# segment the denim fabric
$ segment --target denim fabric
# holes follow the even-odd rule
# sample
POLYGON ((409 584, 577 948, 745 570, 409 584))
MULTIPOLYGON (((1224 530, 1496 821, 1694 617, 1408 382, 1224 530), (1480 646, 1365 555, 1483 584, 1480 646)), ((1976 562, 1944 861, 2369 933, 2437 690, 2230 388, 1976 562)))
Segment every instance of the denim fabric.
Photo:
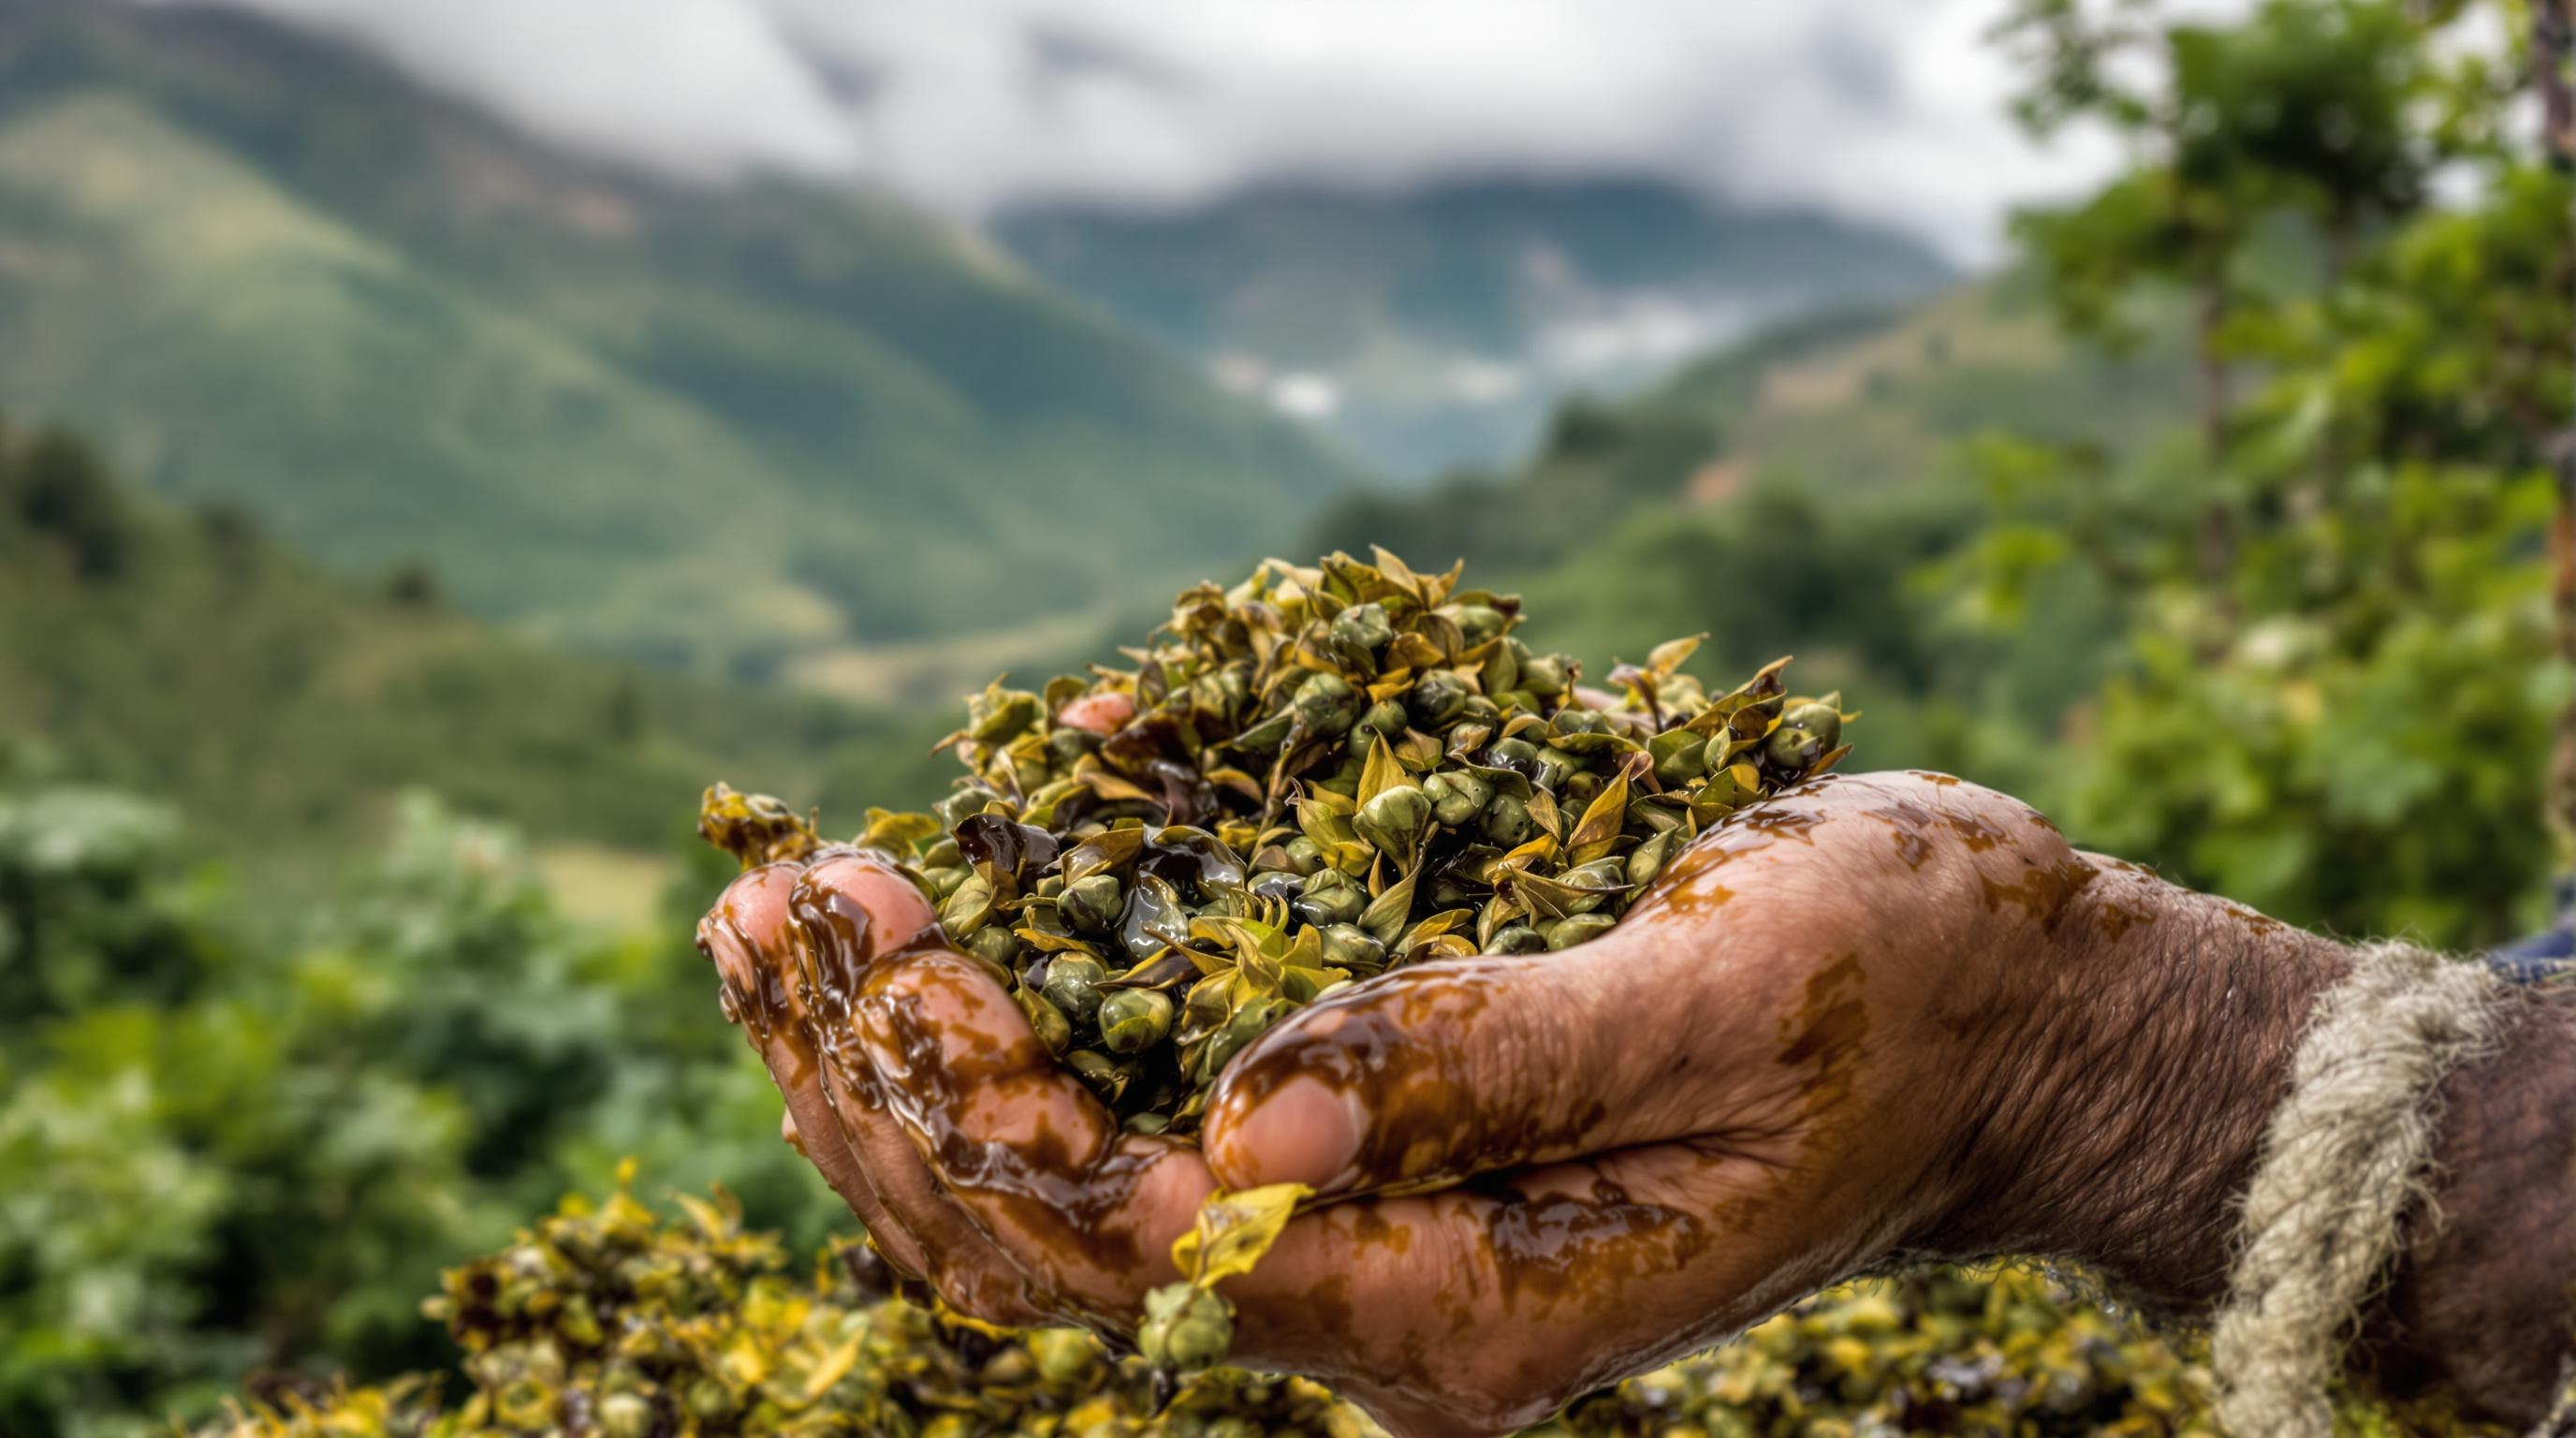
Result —
POLYGON ((2487 957, 2489 964, 2506 978, 2518 983, 2533 983, 2567 974, 2572 960, 2576 962, 2576 879, 2561 880, 2556 894, 2561 917, 2550 929, 2507 947, 2491 952, 2487 957))

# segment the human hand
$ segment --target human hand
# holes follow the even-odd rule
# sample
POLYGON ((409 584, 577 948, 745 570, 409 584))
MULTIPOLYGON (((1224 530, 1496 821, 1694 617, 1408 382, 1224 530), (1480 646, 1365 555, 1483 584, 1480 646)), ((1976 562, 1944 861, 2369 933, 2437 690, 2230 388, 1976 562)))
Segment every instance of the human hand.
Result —
POLYGON ((1146 1291, 1175 1277, 1167 1251, 1211 1190, 1298 1180, 1337 1200, 1296 1219, 1257 1271, 1225 1284, 1239 1312, 1236 1361, 1322 1377, 1400 1434, 1488 1433, 1533 1420, 1589 1388, 1700 1348, 1833 1280, 1887 1259, 2047 1251, 2087 1260, 2156 1299, 2204 1303, 2224 1275, 2228 1188, 2251 1159, 2280 1055, 2332 957, 2224 979, 2168 960, 2208 926, 2268 922, 2072 849, 2039 815, 2007 797, 1934 775, 1876 775, 1818 781, 1715 826, 1607 936, 1563 953, 1414 965, 1331 995, 1280 1024, 1237 1059, 1214 1093, 1199 1146, 1122 1132, 977 964, 941 944, 928 903, 885 860, 851 850, 752 871, 730 887, 700 932, 784 1094, 801 1144, 897 1264, 925 1277, 957 1309, 996 1322, 1132 1327, 1146 1291))

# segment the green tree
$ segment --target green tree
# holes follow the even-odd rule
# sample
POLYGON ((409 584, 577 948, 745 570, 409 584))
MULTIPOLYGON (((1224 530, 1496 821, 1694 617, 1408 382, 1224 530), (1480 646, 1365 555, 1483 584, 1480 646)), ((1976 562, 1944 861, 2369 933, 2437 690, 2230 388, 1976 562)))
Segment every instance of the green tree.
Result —
POLYGON ((2502 7, 2508 48, 2482 47, 2457 24, 2467 6, 2418 7, 2367 0, 2269 0, 2236 26, 2172 24, 2143 2, 2099 14, 2064 0, 2030 0, 2004 31, 2036 75, 2023 112, 2038 127, 2105 118, 2138 141, 2134 167, 2085 201, 2020 226, 2067 327, 2116 343, 2124 319, 2181 291, 2201 314, 2197 362, 2209 376, 2199 435, 2121 466, 2086 450, 1994 440, 1983 451, 2001 519, 1953 576, 1994 614, 2055 567, 2084 563, 2118 583, 2131 628, 2123 670, 2090 711, 2063 807, 2086 835, 2300 921, 2466 942, 2496 939, 2532 915, 2550 856, 2538 795, 2566 672, 2551 664, 2543 541, 2551 516, 2548 448, 2570 398, 2568 186, 2506 119, 2529 92, 2527 12, 2502 7), (2439 169, 2460 184, 2457 203, 2432 204, 2426 180, 2439 169), (2126 89, 2114 55, 2160 56, 2126 89))

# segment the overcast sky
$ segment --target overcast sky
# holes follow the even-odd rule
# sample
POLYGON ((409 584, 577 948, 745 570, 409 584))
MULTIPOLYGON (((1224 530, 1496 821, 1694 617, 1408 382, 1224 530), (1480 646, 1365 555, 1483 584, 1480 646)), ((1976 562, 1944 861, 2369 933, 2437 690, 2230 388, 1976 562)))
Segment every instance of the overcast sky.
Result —
POLYGON ((2108 162, 2100 142, 2033 147, 2001 113, 2009 76, 1983 39, 2003 0, 211 0, 266 10, 352 35, 425 80, 561 141, 695 175, 759 166, 873 179, 969 218, 1011 200, 1065 195, 1178 202, 1270 177, 1386 182, 1471 171, 1653 172, 1742 200, 1799 202, 1905 227, 1970 262, 1990 258, 2008 205, 2075 185, 2108 162))

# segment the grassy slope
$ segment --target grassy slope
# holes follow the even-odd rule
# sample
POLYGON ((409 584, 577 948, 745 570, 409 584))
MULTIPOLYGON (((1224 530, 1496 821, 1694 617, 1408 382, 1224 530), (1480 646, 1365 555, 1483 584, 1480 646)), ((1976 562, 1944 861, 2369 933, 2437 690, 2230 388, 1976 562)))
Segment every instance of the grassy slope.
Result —
POLYGON ((33 739, 63 771, 169 798, 240 854, 287 865, 328 850, 375 824, 394 791, 426 785, 472 811, 508 818, 606 869, 597 846, 668 851, 688 833, 696 790, 712 778, 826 798, 834 812, 855 813, 859 795, 882 801, 935 795, 939 765, 925 756, 931 733, 833 704, 563 657, 432 604, 407 603, 327 576, 239 524, 128 496, 121 501, 127 558, 112 578, 82 578, 55 534, 25 525, 0 505, 0 741, 33 739))
POLYGON ((1296 521, 1355 472, 1287 426, 1208 391, 1187 367, 1040 287, 965 236, 890 204, 765 181, 712 197, 585 164, 535 145, 347 54, 235 14, 35 3, 0 14, 0 402, 78 420, 156 488, 247 501, 293 542, 346 569, 426 556, 468 605, 577 641, 667 661, 763 664, 778 653, 1012 624, 1037 607, 1077 610, 1117 603, 1230 561, 1247 535, 1296 521))

